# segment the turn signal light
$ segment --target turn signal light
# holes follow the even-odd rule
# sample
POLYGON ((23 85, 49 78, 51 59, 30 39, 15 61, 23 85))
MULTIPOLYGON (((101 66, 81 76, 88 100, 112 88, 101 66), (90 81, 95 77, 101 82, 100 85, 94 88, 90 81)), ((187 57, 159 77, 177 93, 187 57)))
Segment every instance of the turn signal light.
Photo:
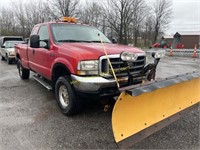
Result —
POLYGON ((62 17, 61 21, 63 22, 76 23, 76 21, 77 23, 76 18, 74 18, 63 16, 65 17, 62 17))

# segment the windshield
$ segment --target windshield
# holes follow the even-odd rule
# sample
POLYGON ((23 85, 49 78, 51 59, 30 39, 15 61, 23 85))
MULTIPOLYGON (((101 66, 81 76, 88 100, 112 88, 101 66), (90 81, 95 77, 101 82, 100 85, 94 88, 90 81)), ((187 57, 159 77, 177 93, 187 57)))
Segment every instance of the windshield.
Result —
POLYGON ((89 26, 82 25, 78 25, 62 24, 52 24, 51 27, 53 35, 55 42, 85 42, 92 43, 92 42, 96 43, 100 43, 101 41, 98 35, 100 34, 103 42, 106 43, 111 43, 109 39, 101 32, 97 29, 93 27, 89 26))
POLYGON ((14 48, 14 45, 17 44, 24 42, 22 41, 6 41, 4 44, 5 48, 14 48))

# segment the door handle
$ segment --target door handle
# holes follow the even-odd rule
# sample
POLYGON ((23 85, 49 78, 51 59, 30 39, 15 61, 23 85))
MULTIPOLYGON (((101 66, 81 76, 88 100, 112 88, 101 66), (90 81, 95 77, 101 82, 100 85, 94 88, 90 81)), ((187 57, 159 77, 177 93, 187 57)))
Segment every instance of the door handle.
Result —
POLYGON ((54 53, 50 53, 50 57, 54 57, 56 55, 54 53))
POLYGON ((35 54, 35 50, 33 48, 32 54, 33 52, 33 56, 35 54))

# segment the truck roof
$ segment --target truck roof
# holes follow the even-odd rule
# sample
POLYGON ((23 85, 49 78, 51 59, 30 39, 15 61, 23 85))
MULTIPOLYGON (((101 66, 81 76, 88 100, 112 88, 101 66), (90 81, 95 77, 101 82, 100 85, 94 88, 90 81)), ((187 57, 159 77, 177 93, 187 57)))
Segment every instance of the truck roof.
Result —
POLYGON ((23 37, 21 36, 0 36, 0 46, 3 45, 5 41, 23 41, 23 37))
POLYGON ((24 38, 21 36, 0 36, 0 38, 24 38))
POLYGON ((64 24, 77 25, 91 26, 92 26, 92 25, 81 23, 73 23, 69 22, 55 21, 51 21, 53 22, 49 22, 41 23, 34 26, 38 26, 44 25, 57 24, 64 24))

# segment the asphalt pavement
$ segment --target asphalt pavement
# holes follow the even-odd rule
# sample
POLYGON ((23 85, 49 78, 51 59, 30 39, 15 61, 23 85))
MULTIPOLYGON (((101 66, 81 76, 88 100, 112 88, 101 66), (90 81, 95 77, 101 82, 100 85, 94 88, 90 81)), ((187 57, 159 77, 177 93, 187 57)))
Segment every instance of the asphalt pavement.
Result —
MULTIPOLYGON (((111 111, 107 112, 103 112, 103 107, 98 103, 89 103, 81 113, 72 117, 67 117, 62 114, 57 106, 54 94, 48 91, 31 77, 26 82, 20 79, 17 71, 16 64, 9 65, 4 61, 0 61, 0 150, 7 150, 48 149, 116 149, 117 147, 114 141, 111 124, 111 111)), ((136 144, 131 148, 135 149, 200 149, 200 128, 199 124, 200 116, 199 114, 200 108, 197 108, 179 120, 165 128, 136 144)), ((159 64, 157 72, 157 78, 164 78, 169 76, 197 70, 200 70, 200 59, 173 57, 174 58, 166 57, 159 64)))

